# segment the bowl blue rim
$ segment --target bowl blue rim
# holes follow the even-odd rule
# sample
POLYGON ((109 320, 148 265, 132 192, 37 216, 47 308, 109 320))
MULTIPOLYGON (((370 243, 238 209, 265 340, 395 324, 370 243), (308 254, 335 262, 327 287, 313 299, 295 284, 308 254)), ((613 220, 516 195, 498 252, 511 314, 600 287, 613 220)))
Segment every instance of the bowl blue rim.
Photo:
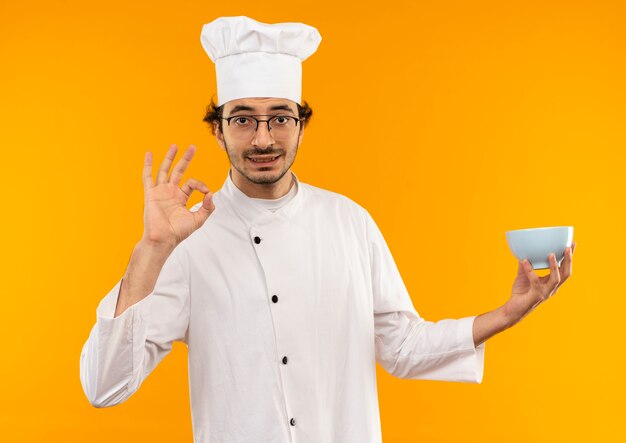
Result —
POLYGON ((573 229, 573 226, 554 226, 550 227, 545 227, 529 228, 510 230, 506 231, 507 233, 516 232, 532 231, 539 230, 549 230, 556 229, 569 228, 573 229))

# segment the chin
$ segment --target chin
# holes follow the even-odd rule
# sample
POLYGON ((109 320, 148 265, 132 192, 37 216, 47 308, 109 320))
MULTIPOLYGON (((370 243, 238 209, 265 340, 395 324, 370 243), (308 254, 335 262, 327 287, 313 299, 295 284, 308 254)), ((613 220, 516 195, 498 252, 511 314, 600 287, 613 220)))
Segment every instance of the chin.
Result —
POLYGON ((273 184, 280 180, 284 176, 287 171, 275 172, 266 171, 260 170, 261 171, 256 171, 246 175, 246 178, 250 181, 256 184, 273 184))

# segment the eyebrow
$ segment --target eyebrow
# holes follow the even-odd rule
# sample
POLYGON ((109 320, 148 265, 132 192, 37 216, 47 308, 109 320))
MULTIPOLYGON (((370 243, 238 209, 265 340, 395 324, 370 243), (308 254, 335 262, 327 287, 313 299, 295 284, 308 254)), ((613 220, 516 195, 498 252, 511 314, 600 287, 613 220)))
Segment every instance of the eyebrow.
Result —
MULTIPOLYGON (((245 105, 237 105, 231 110, 230 115, 232 115, 237 112, 242 111, 254 111, 255 109, 249 106, 245 105)), ((269 108, 270 111, 282 110, 290 112, 292 114, 294 114, 293 110, 287 105, 285 104, 281 104, 283 105, 275 105, 269 108)))

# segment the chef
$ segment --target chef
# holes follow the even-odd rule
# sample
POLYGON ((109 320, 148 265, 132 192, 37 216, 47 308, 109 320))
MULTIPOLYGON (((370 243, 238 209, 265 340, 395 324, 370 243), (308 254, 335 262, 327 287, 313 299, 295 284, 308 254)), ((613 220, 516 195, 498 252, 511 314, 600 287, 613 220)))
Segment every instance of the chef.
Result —
POLYGON ((144 191, 144 234, 134 248, 126 272, 98 305, 96 322, 80 355, 81 384, 90 403, 98 408, 117 405, 130 397, 178 340, 188 346, 189 379, 194 442, 285 443, 372 443, 381 441, 375 361, 395 377, 475 383, 482 382, 485 340, 513 325, 556 292, 571 273, 573 250, 567 249, 560 268, 554 255, 550 255, 551 274, 538 278, 527 261, 521 262, 510 299, 503 305, 483 315, 429 322, 417 314, 384 238, 368 211, 345 196, 301 182, 291 170, 311 109, 301 103, 301 63, 317 50, 322 37, 314 27, 298 23, 264 24, 246 17, 221 17, 203 27, 200 42, 216 66, 218 101, 206 115, 219 143, 229 157, 230 169, 220 190, 213 194, 202 181, 191 178, 180 184, 196 149, 191 145, 174 165, 177 147, 170 148, 153 178, 151 152, 146 153, 143 175, 144 191), (194 190, 204 195, 203 201, 189 210, 185 205, 194 190))

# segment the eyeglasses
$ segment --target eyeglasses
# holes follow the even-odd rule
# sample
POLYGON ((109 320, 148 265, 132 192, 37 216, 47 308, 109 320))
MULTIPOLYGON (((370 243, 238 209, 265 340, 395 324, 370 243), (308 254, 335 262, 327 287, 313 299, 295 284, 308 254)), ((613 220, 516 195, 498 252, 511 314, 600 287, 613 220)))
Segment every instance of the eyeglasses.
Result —
POLYGON ((293 134, 301 119, 292 116, 282 115, 236 115, 225 118, 221 117, 225 121, 226 120, 234 136, 240 139, 247 139, 252 138, 254 133, 257 131, 259 122, 266 122, 269 131, 274 138, 287 138, 293 134), (266 116, 270 119, 262 120, 255 117, 266 116))

